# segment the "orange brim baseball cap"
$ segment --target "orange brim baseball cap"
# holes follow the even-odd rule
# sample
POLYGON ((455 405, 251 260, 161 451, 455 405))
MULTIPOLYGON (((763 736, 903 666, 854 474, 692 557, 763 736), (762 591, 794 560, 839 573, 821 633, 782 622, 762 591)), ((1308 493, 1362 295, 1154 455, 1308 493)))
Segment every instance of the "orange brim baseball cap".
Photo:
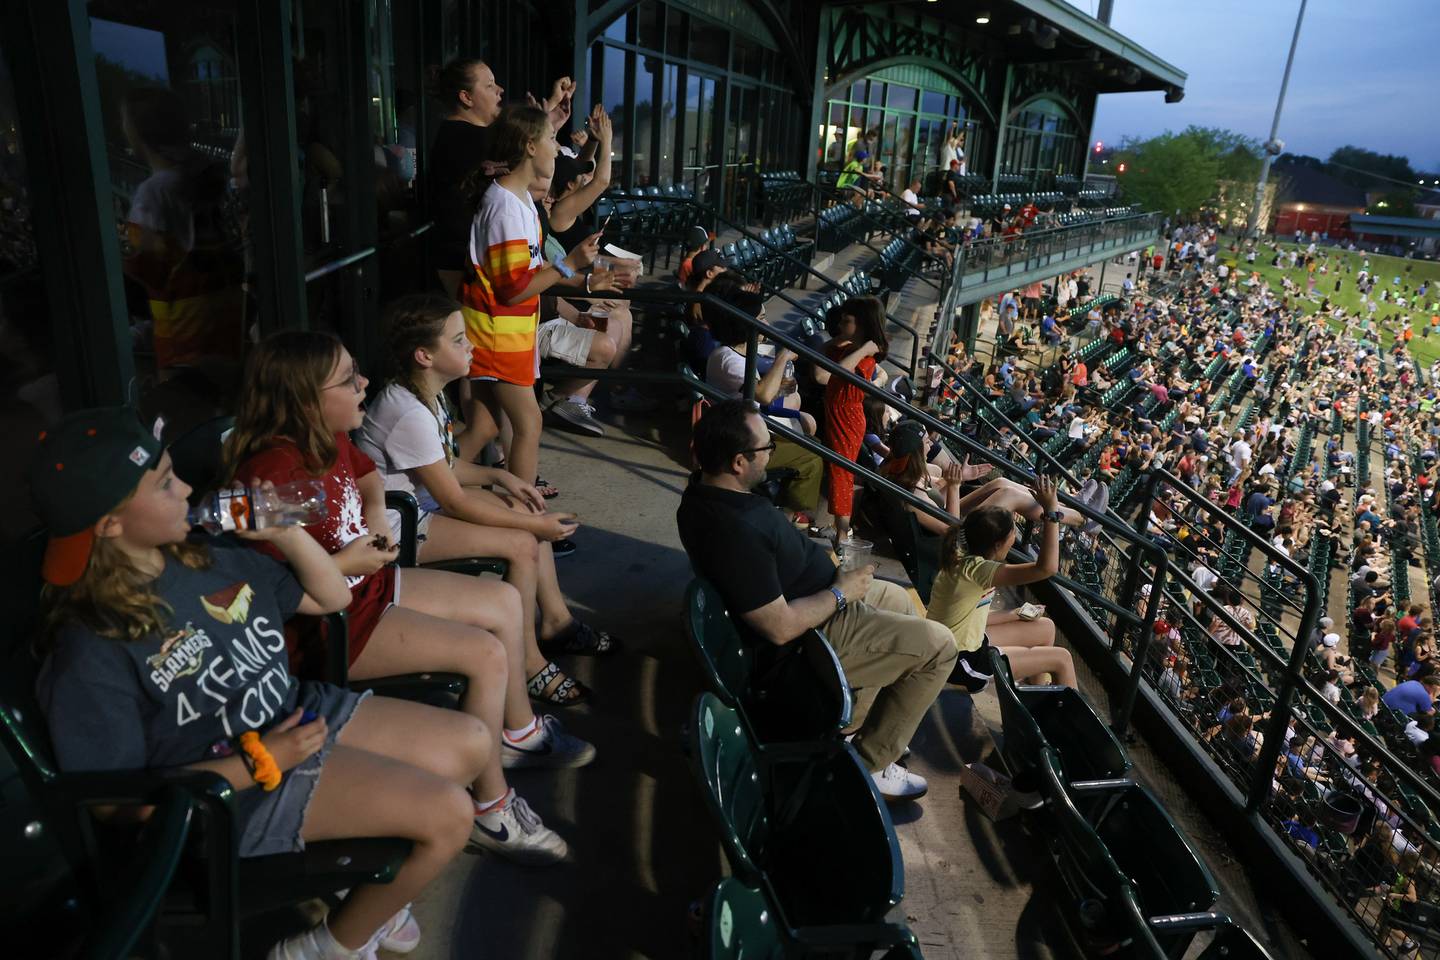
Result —
POLYGON ((132 495, 145 472, 156 469, 161 461, 160 423, 149 429, 141 425, 134 410, 121 406, 74 411, 42 433, 30 469, 30 493, 36 512, 50 534, 42 565, 42 575, 48 583, 58 586, 70 586, 84 576, 95 540, 94 529, 98 521, 132 495))
POLYGON ((95 538, 93 526, 68 536, 59 537, 53 536, 49 539, 43 558, 41 571, 45 582, 57 586, 70 586, 79 580, 87 569, 95 538))

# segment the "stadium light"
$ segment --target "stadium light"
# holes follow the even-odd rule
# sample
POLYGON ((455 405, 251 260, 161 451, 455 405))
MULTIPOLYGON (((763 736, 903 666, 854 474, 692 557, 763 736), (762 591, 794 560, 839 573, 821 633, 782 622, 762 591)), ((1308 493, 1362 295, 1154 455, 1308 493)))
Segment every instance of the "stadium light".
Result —
POLYGON ((1123 162, 1119 163, 1117 168, 1117 172, 1123 174, 1126 170, 1126 164, 1123 162))
POLYGON ((1103 149, 1103 141, 1097 140, 1095 144, 1094 149, 1095 153, 1101 153, 1103 149))
POLYGON ((976 15, 975 22, 981 25, 988 24, 990 21, 990 16, 988 12, 981 12, 976 15))

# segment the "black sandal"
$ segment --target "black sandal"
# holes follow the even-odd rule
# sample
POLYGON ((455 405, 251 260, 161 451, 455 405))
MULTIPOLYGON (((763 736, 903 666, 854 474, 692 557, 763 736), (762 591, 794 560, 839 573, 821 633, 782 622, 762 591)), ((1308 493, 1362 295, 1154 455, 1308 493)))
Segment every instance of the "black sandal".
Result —
POLYGON ((550 500, 560 495, 560 491, 552 486, 542 477, 537 476, 534 486, 540 492, 543 499, 550 500))
POLYGON ((580 620, 575 618, 568 627, 552 638, 540 641, 541 649, 558 654, 605 656, 619 652, 623 645, 621 640, 580 620))
POLYGON ((527 680, 526 687, 531 698, 554 706, 572 706, 586 701, 590 695, 590 689, 575 679, 564 675, 556 663, 550 661, 541 670, 527 680), (547 692, 547 688, 558 678, 561 678, 559 683, 547 692))

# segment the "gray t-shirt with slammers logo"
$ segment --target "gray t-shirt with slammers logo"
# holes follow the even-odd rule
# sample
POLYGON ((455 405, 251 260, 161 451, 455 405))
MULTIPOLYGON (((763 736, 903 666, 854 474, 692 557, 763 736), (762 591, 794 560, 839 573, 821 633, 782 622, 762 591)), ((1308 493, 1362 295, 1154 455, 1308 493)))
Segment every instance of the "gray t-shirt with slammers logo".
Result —
MULTIPOLYGON (((77 622, 60 628, 36 684, 59 766, 66 772, 180 767, 237 753, 239 735, 250 729, 264 733, 299 707, 325 717, 330 726, 327 748, 352 713, 359 696, 327 684, 302 682, 291 676, 283 627, 305 594, 287 566, 232 539, 210 540, 210 566, 194 570, 170 556, 151 589, 172 608, 161 634, 133 642, 105 638, 77 622)), ((322 752, 287 774, 283 790, 263 794, 254 784, 238 783, 242 856, 300 849, 298 830, 323 758, 322 752)))

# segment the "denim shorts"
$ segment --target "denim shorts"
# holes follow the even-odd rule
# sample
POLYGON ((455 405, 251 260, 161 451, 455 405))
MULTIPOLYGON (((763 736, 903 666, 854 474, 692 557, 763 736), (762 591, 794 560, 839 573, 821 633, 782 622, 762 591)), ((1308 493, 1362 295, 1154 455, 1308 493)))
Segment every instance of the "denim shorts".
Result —
POLYGON ((237 793, 237 810, 240 857, 250 857, 297 852, 304 849, 301 831, 307 810, 326 757, 361 701, 370 695, 370 691, 357 693, 324 683, 301 682, 298 706, 325 718, 328 725, 326 742, 322 748, 297 766, 286 772, 280 787, 267 793, 256 784, 237 793))

